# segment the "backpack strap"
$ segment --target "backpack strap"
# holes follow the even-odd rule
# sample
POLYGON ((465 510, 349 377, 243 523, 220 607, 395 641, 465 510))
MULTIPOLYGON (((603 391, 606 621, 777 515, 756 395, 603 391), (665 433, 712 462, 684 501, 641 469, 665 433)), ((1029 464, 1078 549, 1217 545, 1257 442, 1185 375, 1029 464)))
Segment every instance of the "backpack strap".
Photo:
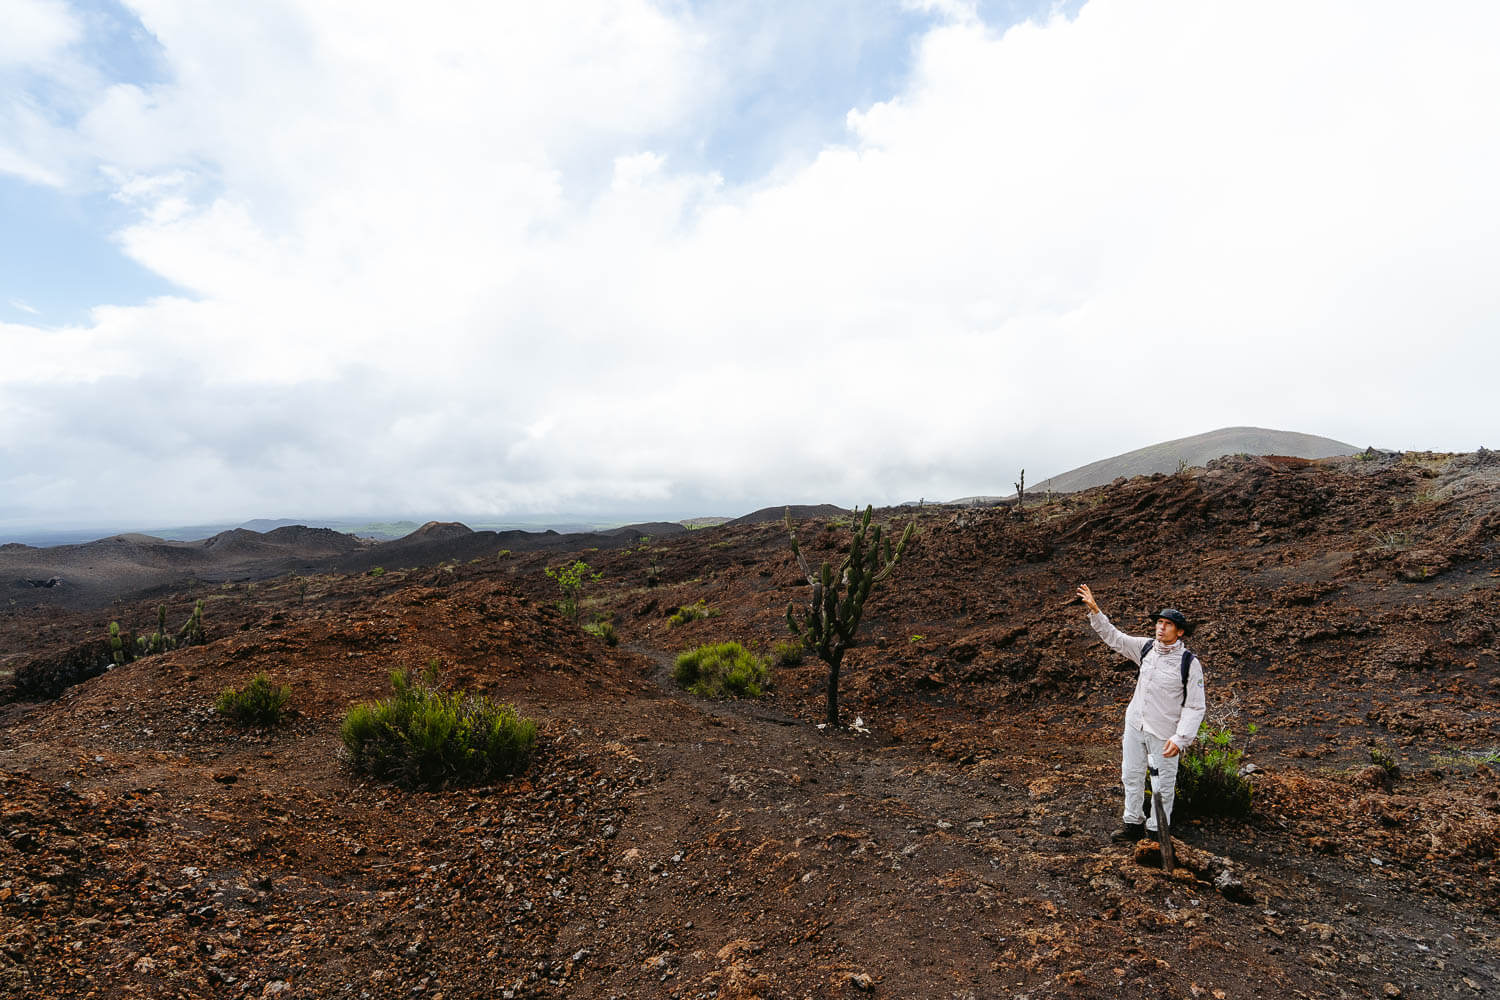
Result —
MULTIPOLYGON (((1180 664, 1180 671, 1183 690, 1181 705, 1185 706, 1187 694, 1191 665, 1196 655, 1191 650, 1184 648, 1180 664)), ((1154 639, 1147 639, 1142 648, 1141 657, 1142 664, 1154 645, 1154 639)))
POLYGON ((1188 688, 1188 683, 1191 665, 1195 655, 1192 651, 1185 648, 1181 660, 1180 670, 1183 688, 1182 705, 1185 706, 1188 688))

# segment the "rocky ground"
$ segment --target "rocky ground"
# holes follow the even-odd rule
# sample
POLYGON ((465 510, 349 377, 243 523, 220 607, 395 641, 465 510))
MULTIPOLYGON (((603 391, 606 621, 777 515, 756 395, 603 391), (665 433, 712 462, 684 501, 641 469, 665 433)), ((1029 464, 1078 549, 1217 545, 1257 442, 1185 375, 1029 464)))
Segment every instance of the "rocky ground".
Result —
MULTIPOLYGON (((904 562, 871 604, 841 687, 848 729, 820 729, 823 672, 816 660, 781 669, 767 698, 713 703, 673 689, 668 666, 678 650, 727 638, 766 648, 785 637, 785 606, 807 595, 779 523, 743 523, 573 554, 604 574, 585 595, 584 619, 609 618, 624 641, 612 649, 559 614, 545 569, 559 553, 506 554, 370 576, 334 574, 182 589, 87 612, 40 606, 0 614, 1 669, 34 676, 83 660, 111 621, 146 632, 163 600, 175 624, 202 597, 210 643, 139 660, 66 688, 58 698, 0 707, 0 996, 159 997, 993 997, 1479 996, 1500 994, 1500 660, 1496 652, 1500 460, 1480 455, 1375 455, 1316 463, 1248 458, 1004 508, 882 512, 878 519, 919 525, 904 562), (1133 850, 1106 841, 1119 813, 1117 730, 1133 677, 1093 636, 1070 593, 1085 580, 1120 627, 1143 634, 1149 608, 1169 601, 1203 623, 1190 642, 1207 667, 1213 719, 1232 727, 1256 766, 1254 814, 1244 821, 1179 818, 1178 869, 1166 874, 1149 844, 1133 850), (523 776, 488 788, 409 793, 359 779, 339 761, 337 727, 348 704, 384 693, 388 670, 437 658, 448 682, 512 701, 542 723, 541 751, 523 776), (212 713, 214 694, 262 669, 293 686, 296 717, 276 729, 237 730, 212 713), (671 626, 670 612, 700 600, 711 617, 671 626)), ((848 525, 823 517, 798 528, 813 558, 836 557, 848 525)))

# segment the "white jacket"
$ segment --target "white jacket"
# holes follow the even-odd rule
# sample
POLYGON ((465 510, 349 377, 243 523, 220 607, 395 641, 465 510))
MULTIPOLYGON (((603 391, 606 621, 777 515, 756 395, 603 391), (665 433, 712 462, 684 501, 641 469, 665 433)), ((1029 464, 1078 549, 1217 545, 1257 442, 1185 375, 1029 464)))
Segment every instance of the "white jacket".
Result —
POLYGON ((1128 636, 1113 626, 1103 612, 1089 615, 1089 622, 1101 639, 1111 648, 1140 666, 1137 684, 1126 714, 1126 726, 1143 729, 1159 739, 1173 741, 1180 750, 1186 750, 1195 738, 1206 711, 1205 683, 1201 662, 1195 652, 1190 669, 1185 702, 1181 674, 1181 662, 1184 646, 1180 640, 1167 647, 1153 641, 1152 650, 1142 663, 1141 654, 1148 637, 1128 636))

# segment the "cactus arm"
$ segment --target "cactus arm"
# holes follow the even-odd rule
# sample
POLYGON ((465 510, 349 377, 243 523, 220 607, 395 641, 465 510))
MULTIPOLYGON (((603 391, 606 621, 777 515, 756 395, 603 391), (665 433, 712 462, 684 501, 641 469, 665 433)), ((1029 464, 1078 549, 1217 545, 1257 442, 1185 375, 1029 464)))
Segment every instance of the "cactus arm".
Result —
POLYGON ((816 585, 816 580, 810 567, 802 553, 792 523, 789 504, 784 510, 784 523, 790 539, 793 553, 803 574, 811 585, 816 585))
POLYGON ((873 580, 877 584, 885 580, 899 563, 912 536, 915 523, 911 522, 907 526, 894 550, 885 561, 885 565, 873 580))

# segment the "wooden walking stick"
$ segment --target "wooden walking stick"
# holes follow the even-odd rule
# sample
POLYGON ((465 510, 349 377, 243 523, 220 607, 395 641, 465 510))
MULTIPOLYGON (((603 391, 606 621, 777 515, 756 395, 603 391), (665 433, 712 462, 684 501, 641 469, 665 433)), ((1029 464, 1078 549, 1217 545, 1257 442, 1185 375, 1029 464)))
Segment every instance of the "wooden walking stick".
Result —
POLYGON ((1152 794, 1153 806, 1156 816, 1163 870, 1170 872, 1175 869, 1175 858, 1171 840, 1170 827, 1159 792, 1153 789, 1152 794))

